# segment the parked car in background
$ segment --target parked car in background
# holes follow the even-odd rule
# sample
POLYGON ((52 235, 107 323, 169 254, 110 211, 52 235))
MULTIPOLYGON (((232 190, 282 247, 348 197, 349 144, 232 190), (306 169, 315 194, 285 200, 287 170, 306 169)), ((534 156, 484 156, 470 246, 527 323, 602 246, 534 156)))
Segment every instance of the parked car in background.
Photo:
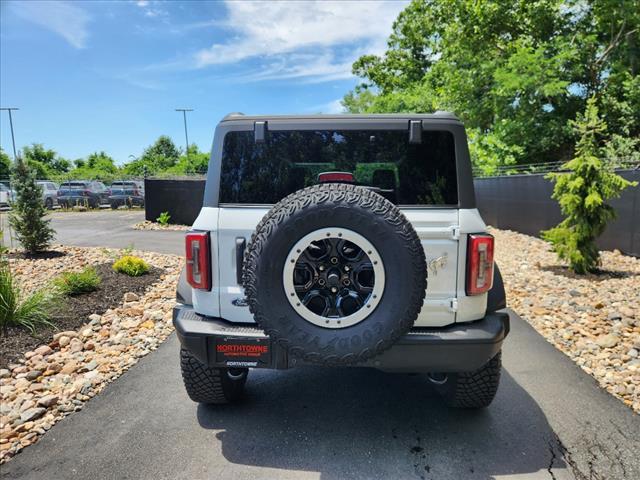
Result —
POLYGON ((116 209, 121 206, 144 206, 144 184, 140 181, 115 181, 110 185, 108 200, 112 209, 116 209))
POLYGON ((8 206, 10 201, 12 201, 13 197, 13 192, 5 184, 1 183, 0 184, 0 206, 8 206))
POLYGON ((100 205, 108 203, 108 190, 102 182, 96 181, 90 181, 77 180, 64 182, 60 186, 57 195, 59 205, 64 208, 69 208, 76 205, 85 205, 91 208, 99 208, 100 205))
POLYGON ((42 194, 45 207, 50 210, 54 208, 58 203, 57 193, 59 189, 58 185, 50 181, 46 180, 40 180, 36 182, 43 190, 42 194))

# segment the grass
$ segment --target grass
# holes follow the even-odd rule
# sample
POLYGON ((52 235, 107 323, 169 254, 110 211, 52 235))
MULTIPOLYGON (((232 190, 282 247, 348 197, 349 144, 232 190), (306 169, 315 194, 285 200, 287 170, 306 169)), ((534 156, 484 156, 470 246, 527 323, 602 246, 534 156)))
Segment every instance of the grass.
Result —
POLYGON ((52 312, 59 304, 59 293, 56 288, 42 289, 23 297, 20 289, 14 279, 8 264, 0 260, 0 330, 2 334, 6 335, 10 327, 19 327, 28 330, 32 335, 38 328, 46 326, 54 326, 50 320, 52 312))
POLYGON ((64 272, 53 281, 54 286, 63 294, 68 296, 72 296, 95 291, 101 283, 101 279, 94 267, 88 267, 80 272, 64 272))
POLYGON ((114 271, 125 274, 131 276, 140 276, 149 272, 150 266, 142 259, 138 257, 129 255, 126 255, 115 261, 112 267, 114 271))

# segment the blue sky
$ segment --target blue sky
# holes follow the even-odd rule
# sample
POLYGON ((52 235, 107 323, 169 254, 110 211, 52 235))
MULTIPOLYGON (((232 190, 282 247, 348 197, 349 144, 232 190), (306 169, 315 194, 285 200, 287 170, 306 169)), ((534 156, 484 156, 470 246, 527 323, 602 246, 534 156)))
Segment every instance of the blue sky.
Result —
MULTIPOLYGON (((43 143, 71 160, 102 149, 122 164, 131 155, 137 156, 161 134, 169 134, 180 147, 184 145, 183 123, 177 107, 195 108, 188 116, 190 142, 209 151, 216 122, 229 112, 260 113, 335 113, 340 111, 339 99, 359 81, 351 75, 351 63, 362 54, 383 52, 395 18, 407 1, 317 1, 250 2, 246 1, 192 2, 128 1, 0 1, 0 105, 20 107, 13 117, 18 148, 33 142, 43 143)), ((5 152, 12 152, 8 117, 4 111, 0 118, 0 142, 5 152)))

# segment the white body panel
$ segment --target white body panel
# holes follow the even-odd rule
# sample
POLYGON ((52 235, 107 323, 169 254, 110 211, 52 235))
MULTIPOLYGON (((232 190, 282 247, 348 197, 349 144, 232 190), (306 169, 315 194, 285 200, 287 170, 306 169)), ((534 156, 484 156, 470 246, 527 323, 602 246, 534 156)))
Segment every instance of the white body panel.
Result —
MULTIPOLYGON (((463 322, 484 318, 488 294, 468 297, 465 292, 466 248, 466 234, 483 232, 487 229, 477 209, 404 209, 403 212, 413 225, 424 247, 428 268, 428 285, 423 307, 414 326, 443 326, 456 322, 463 322)), ((236 262, 236 238, 245 238, 248 243, 255 228, 269 207, 239 207, 203 208, 193 226, 194 230, 207 230, 211 232, 212 266, 212 288, 210 292, 193 290, 194 309, 199 313, 235 322, 254 323, 253 318, 244 301, 244 291, 237 281, 236 262)))

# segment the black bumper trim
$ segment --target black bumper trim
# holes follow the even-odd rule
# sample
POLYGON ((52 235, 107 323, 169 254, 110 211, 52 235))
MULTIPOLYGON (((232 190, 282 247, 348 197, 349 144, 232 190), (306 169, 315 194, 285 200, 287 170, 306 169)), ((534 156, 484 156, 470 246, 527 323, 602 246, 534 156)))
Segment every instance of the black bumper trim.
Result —
MULTIPOLYGON (((356 366, 367 366, 384 370, 410 372, 458 372, 475 370, 489 361, 501 348, 503 341, 509 333, 509 315, 505 312, 495 312, 487 315, 482 319, 472 322, 455 324, 439 328, 415 328, 396 342, 391 348, 380 355, 356 366)), ((264 368, 284 369, 303 364, 300 360, 288 357, 286 350, 271 342, 261 329, 251 325, 233 323, 217 318, 205 317, 197 314, 190 305, 176 305, 173 314, 173 322, 182 347, 188 350, 203 363, 221 367, 226 365, 216 363, 215 349, 217 344, 228 339, 237 339, 242 338, 262 343, 267 342, 271 343, 272 352, 270 365, 260 365, 264 368)))

